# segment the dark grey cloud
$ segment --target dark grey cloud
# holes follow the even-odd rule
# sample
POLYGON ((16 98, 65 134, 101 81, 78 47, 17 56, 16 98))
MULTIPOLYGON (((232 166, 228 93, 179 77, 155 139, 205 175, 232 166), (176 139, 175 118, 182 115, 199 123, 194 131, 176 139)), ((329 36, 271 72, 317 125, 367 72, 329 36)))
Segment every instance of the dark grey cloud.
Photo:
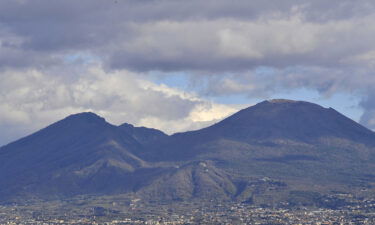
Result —
POLYGON ((354 1, 350 0, 266 0, 205 0, 63 0, 1 0, 0 5, 0 76, 8 76, 9 71, 16 71, 14 77, 32 73, 41 74, 45 83, 28 88, 28 82, 35 83, 35 78, 30 78, 26 83, 9 82, 9 88, 27 93, 40 93, 21 97, 16 93, 5 95, 10 97, 1 99, 0 103, 9 115, 15 115, 22 119, 39 111, 52 112, 74 112, 85 109, 116 112, 129 111, 126 115, 130 122, 165 123, 169 119, 194 126, 190 117, 193 110, 204 103, 202 99, 184 98, 179 94, 166 94, 165 90, 145 89, 132 82, 133 78, 121 82, 128 90, 111 92, 109 87, 116 83, 104 82, 104 77, 92 75, 92 81, 86 76, 88 67, 93 63, 109 74, 125 71, 143 75, 153 71, 164 73, 181 72, 192 75, 202 95, 215 96, 242 94, 250 96, 266 97, 283 90, 291 90, 303 87, 318 90, 323 96, 339 92, 357 93, 364 98, 361 105, 365 112, 360 122, 372 127, 373 113, 375 57, 375 2, 371 0, 354 1), (159 107, 148 107, 157 101, 159 107), (137 100, 129 95, 140 95, 137 100), (46 84, 55 88, 46 90, 46 84), (49 80, 56 82, 50 85, 49 80))
POLYGON ((203 2, 198 0, 185 1, 183 0, 123 0, 119 1, 111 0, 82 0, 78 2, 73 0, 59 1, 54 0, 50 1, 44 0, 25 1, 19 0, 14 1, 10 0, 5 0, 1 2, 1 19, 7 22, 16 22, 32 21, 45 23, 47 18, 52 23, 61 21, 72 22, 87 22, 112 20, 116 22, 125 20, 130 21, 140 22, 160 20, 188 20, 211 19, 223 18, 254 19, 271 14, 284 14, 299 7, 305 15, 307 19, 323 21, 354 17, 371 13, 374 6, 373 1, 368 0, 364 0, 359 3, 348 0, 334 0, 329 2, 322 0, 308 1, 310 0, 283 0, 285 1, 271 0, 267 1, 259 0, 248 1, 242 0, 235 0, 231 1, 223 0, 207 0, 203 2))
POLYGON ((259 65, 282 66, 310 64, 337 64, 344 56, 365 52, 369 47, 373 48, 372 41, 362 39, 370 39, 374 34, 372 23, 375 3, 368 1, 357 2, 346 0, 325 1, 321 0, 283 1, 273 0, 269 1, 219 0, 198 1, 166 0, 135 0, 109 1, 105 0, 59 1, 37 0, 33 1, 13 0, 0 1, 0 31, 7 31, 13 36, 1 42, 10 45, 19 53, 12 61, 21 61, 17 63, 2 60, 0 66, 11 66, 28 65, 32 63, 21 63, 23 58, 46 58, 38 60, 48 65, 51 57, 56 57, 76 51, 86 51, 103 59, 109 69, 130 69, 139 71, 158 70, 166 71, 177 70, 188 70, 229 71, 250 69, 259 65))

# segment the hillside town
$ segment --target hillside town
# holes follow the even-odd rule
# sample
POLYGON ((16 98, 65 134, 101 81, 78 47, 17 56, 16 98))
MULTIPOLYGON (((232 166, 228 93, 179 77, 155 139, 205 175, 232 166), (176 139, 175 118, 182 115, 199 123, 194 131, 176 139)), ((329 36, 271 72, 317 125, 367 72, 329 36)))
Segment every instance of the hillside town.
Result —
POLYGON ((175 224, 256 224, 261 225, 272 224, 276 225, 287 224, 330 225, 353 224, 375 224, 375 198, 366 198, 356 201, 352 199, 349 204, 336 209, 309 207, 288 207, 286 202, 284 207, 275 208, 264 206, 256 206, 247 204, 239 203, 201 202, 198 201, 174 203, 170 204, 145 203, 137 199, 122 202, 113 202, 111 207, 81 205, 81 207, 75 207, 54 208, 54 203, 46 202, 42 204, 34 205, 4 205, 0 207, 0 224, 28 224, 33 225, 76 224, 175 224))

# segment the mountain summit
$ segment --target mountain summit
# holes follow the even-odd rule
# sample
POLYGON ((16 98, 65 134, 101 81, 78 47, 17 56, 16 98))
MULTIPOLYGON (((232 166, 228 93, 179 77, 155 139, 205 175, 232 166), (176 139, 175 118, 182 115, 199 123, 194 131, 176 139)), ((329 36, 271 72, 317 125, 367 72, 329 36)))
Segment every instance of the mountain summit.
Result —
POLYGON ((127 194, 134 195, 145 200, 185 200, 193 198, 201 198, 241 201, 251 203, 266 203, 270 197, 276 201, 285 201, 293 197, 295 193, 306 193, 307 201, 316 201, 310 196, 318 196, 337 191, 349 193, 365 189, 375 194, 375 133, 348 118, 331 108, 325 108, 309 102, 275 99, 262 102, 242 110, 209 127, 194 131, 179 133, 169 136, 158 130, 142 127, 138 127, 125 123, 119 126, 112 125, 93 113, 82 113, 69 116, 29 136, 0 148, 0 199, 18 199, 30 197, 51 198, 65 198, 70 196, 91 194, 100 195, 127 194))
POLYGON ((272 99, 274 100, 265 101, 248 108, 244 109, 215 125, 206 129, 209 132, 218 132, 225 136, 248 141, 252 140, 269 139, 277 139, 277 138, 308 142, 311 141, 316 141, 320 138, 334 137, 348 139, 355 141, 363 141, 368 143, 373 142, 374 133, 366 128, 339 113, 335 110, 331 108, 325 108, 312 103, 301 101, 296 101, 281 99, 272 99))
POLYGON ((206 146, 218 141, 230 141, 244 143, 252 145, 277 145, 281 143, 297 143, 305 145, 323 145, 328 142, 340 145, 348 142, 364 144, 370 146, 375 146, 375 133, 343 115, 331 108, 325 108, 309 102, 280 99, 274 99, 261 102, 253 106, 246 108, 211 126, 200 130, 175 134, 162 144, 153 146, 160 148, 153 151, 158 154, 151 157, 183 157, 188 155, 193 156, 197 153, 204 151, 202 146, 206 146))
POLYGON ((32 193, 36 195, 73 195, 83 193, 96 193, 119 190, 124 188, 125 179, 119 179, 137 168, 143 167, 146 163, 135 155, 142 149, 139 143, 116 126, 107 123, 104 118, 90 112, 86 112, 69 116, 31 135, 0 148, 0 197, 22 193, 32 193))

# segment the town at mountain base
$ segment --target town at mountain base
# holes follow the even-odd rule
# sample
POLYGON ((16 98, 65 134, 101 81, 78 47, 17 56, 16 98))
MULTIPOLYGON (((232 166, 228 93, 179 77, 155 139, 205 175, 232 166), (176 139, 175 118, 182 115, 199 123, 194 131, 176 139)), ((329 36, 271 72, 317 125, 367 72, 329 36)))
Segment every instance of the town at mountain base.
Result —
POLYGON ((116 127, 93 113, 82 113, 69 116, 31 135, 0 148, 0 200, 4 202, 19 201, 26 199, 64 199, 79 196, 108 196, 125 195, 134 196, 144 201, 188 201, 196 199, 222 201, 231 201, 262 205, 267 204, 310 205, 333 207, 343 203, 340 199, 328 197, 338 193, 350 195, 363 196, 375 194, 375 133, 339 113, 333 109, 306 102, 277 99, 262 102, 242 110, 227 118, 209 127, 199 130, 167 135, 159 130, 125 124, 116 127))

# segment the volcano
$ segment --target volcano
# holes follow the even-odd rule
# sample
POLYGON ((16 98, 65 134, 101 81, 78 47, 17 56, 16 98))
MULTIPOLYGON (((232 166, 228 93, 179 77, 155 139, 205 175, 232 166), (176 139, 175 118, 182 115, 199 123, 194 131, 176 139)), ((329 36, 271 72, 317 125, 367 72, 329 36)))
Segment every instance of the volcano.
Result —
POLYGON ((320 201, 318 197, 311 200, 311 196, 321 196, 334 192, 352 193, 365 189, 374 194, 375 174, 375 133, 343 115, 331 108, 325 108, 310 102, 276 99, 262 102, 242 110, 211 126, 199 130, 173 134, 169 136, 158 130, 144 127, 138 127, 125 123, 119 126, 112 125, 93 113, 83 113, 72 115, 33 134, 0 148, 0 199, 16 199, 28 197, 51 198, 66 198, 71 196, 92 194, 99 195, 133 194, 145 200, 160 200, 217 199, 255 203, 260 203, 268 201, 292 201, 294 193, 309 193, 301 197, 313 202, 320 201))

